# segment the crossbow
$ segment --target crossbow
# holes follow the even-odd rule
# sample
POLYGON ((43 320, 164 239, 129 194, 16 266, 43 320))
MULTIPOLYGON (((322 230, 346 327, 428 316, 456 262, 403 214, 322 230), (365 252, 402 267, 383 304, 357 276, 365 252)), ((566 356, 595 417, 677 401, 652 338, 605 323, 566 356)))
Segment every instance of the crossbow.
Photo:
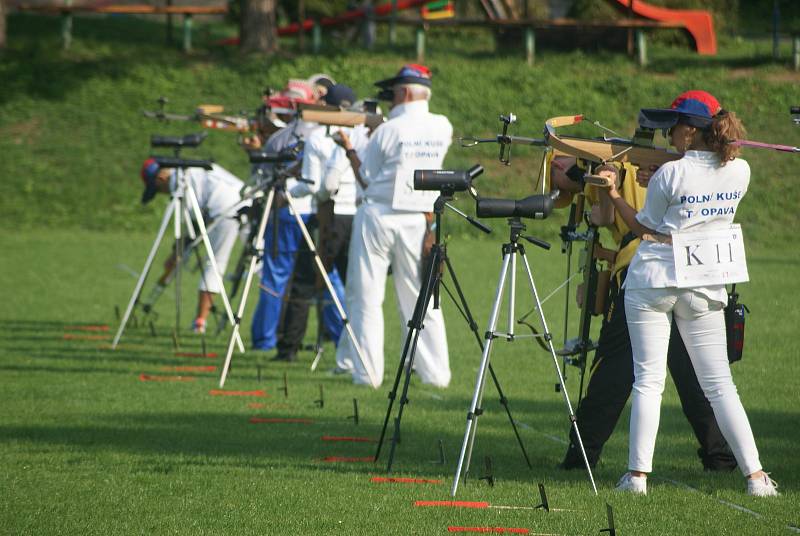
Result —
MULTIPOLYGON (((500 144, 499 161, 510 166, 512 145, 544 147, 553 156, 571 156, 590 164, 623 163, 628 162, 641 168, 654 170, 667 162, 680 159, 682 154, 666 148, 656 147, 654 140, 656 130, 639 127, 632 138, 625 138, 583 115, 556 116, 546 120, 542 139, 508 134, 509 128, 516 120, 515 114, 510 113, 499 117, 503 124, 502 132, 491 138, 461 137, 460 142, 463 147, 471 147, 483 143, 496 143, 500 144), (590 138, 561 135, 556 129, 577 125, 586 122, 615 135, 590 138)), ((564 337, 564 347, 556 353, 562 356, 564 370, 567 364, 578 366, 581 375, 579 401, 582 393, 588 354, 596 349, 596 345, 590 338, 591 319, 593 315, 602 313, 596 304, 599 297, 598 282, 602 277, 602 273, 598 268, 598 262, 605 261, 611 264, 613 260, 598 243, 599 230, 589 219, 589 211, 583 205, 583 195, 575 196, 564 196, 567 203, 572 202, 568 224, 561 227, 562 252, 567 254, 567 278, 561 286, 566 286, 566 295, 564 337), (572 246, 574 241, 583 241, 584 246, 581 252, 579 272, 584 276, 581 288, 581 311, 577 338, 567 339, 570 293, 572 246), (582 220, 586 223, 586 231, 578 232, 582 220)), ((794 153, 800 152, 800 148, 747 140, 732 140, 731 143, 743 147, 761 148, 794 153)), ((540 181, 543 190, 549 176, 548 158, 543 158, 540 181)), ((535 328, 524 320, 533 310, 520 318, 519 322, 527 326, 535 332, 535 328)), ((585 183, 591 182, 588 173, 584 178, 585 183)))

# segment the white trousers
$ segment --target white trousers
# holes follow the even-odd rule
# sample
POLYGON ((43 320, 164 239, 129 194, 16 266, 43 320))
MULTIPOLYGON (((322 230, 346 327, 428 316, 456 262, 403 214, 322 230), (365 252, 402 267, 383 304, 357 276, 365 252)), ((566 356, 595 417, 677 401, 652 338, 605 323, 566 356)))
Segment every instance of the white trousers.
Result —
MULTIPOLYGON (((356 338, 363 352, 363 358, 371 363, 379 386, 384 376, 384 324, 382 306, 384 300, 387 271, 391 264, 401 324, 402 340, 404 341, 421 285, 420 263, 422 243, 426 227, 425 216, 421 213, 398 212, 386 205, 367 202, 361 205, 355 214, 350 245, 345 293, 349 318, 356 338)), ((445 327, 441 310, 433 310, 431 300, 420 335, 414 360, 414 368, 424 383, 446 388, 451 378, 445 327)), ((369 379, 362 365, 354 354, 350 339, 343 333, 337 351, 337 363, 353 362, 353 382, 370 384, 369 379)), ((400 354, 390 362, 399 365, 400 354)))
POLYGON ((635 381, 633 386, 628 469, 636 471, 651 472, 653 455, 659 423, 661 401, 665 383, 671 320, 673 316, 685 344, 704 394, 710 403, 721 431, 732 450, 742 473, 746 476, 761 469, 758 452, 749 422, 733 382, 727 356, 727 351, 723 304, 690 289, 660 288, 652 289, 626 290, 625 308, 633 353, 635 381))
MULTIPOLYGON (((239 233, 239 221, 232 218, 223 218, 209 233, 209 239, 219 271, 224 280, 226 270, 230 255, 239 233)), ((199 286, 199 290, 217 294, 221 292, 221 289, 209 259, 206 259, 200 281, 199 286)))

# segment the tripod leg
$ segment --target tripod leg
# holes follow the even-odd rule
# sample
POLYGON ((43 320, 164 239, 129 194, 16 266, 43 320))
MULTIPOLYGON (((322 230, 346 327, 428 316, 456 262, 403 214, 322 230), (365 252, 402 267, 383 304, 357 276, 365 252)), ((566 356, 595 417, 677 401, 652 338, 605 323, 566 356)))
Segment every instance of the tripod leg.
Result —
MULTIPOLYGON (((471 330, 475 337, 479 347, 483 351, 483 342, 478 331, 478 327, 470 310, 449 258, 445 253, 443 259, 446 265, 451 279, 453 283, 462 306, 462 310, 471 330)), ((508 401, 503 392, 492 365, 490 361, 488 368, 489 372, 500 398, 500 403, 503 405, 508 417, 516 438, 528 467, 532 468, 530 460, 508 405, 508 401)), ((468 460, 465 471, 468 472, 470 465, 468 460)), ((477 426, 477 421, 473 430, 473 437, 474 437, 477 426)))
POLYGON ((167 226, 175 209, 175 205, 172 201, 168 206, 163 217, 155 240, 146 260, 143 268, 127 306, 119 327, 112 344, 111 348, 115 350, 117 346, 126 326, 134 307, 138 300, 143 286, 163 237, 165 235, 167 226))
POLYGON ((570 401, 552 341, 552 337, 548 329, 537 290, 533 278, 531 269, 524 251, 520 245, 520 251, 525 267, 530 287, 536 304, 543 330, 558 377, 560 387, 568 412, 570 421, 575 433, 593 490, 597 496, 597 490, 592 471, 587 458, 575 415, 570 401))
POLYGON ((258 259, 264 254, 263 249, 263 241, 266 228, 270 213, 270 209, 274 198, 274 190, 270 188, 267 198, 265 209, 262 214, 255 240, 255 245, 250 245, 256 248, 255 252, 251 255, 249 267, 241 298, 236 316, 232 325, 233 329, 230 337, 220 378, 219 387, 224 387, 226 379, 230 366, 236 338, 240 332, 241 321, 246 305, 248 296, 258 259))
POLYGON ((504 246, 503 260, 499 279, 486 333, 486 337, 481 360, 477 374, 475 389, 467 416, 466 428, 451 490, 451 496, 455 497, 461 475, 465 457, 470 440, 471 432, 476 416, 475 411, 479 406, 479 402, 486 379, 486 372, 498 318, 510 262, 510 258, 513 253, 504 246))
MULTIPOLYGON (((232 325, 236 323, 224 286, 224 281, 218 267, 202 217, 202 213, 191 185, 187 184, 186 190, 189 201, 195 215, 206 250, 207 255, 220 287, 220 293, 226 312, 229 321, 232 325)), ((235 337, 240 352, 244 352, 244 346, 237 330, 235 337)))
MULTIPOLYGON (((400 426, 404 409, 408 401, 407 397, 413 365, 416 354, 420 333, 424 326, 424 321, 430 301, 438 285, 441 269, 441 246, 435 245, 431 251, 427 272, 424 277, 424 285, 421 289, 412 318, 409 322, 409 330, 403 354, 401 355, 399 372, 405 365, 405 377, 398 413, 394 423, 394 429, 387 466, 387 473, 391 471, 396 446, 400 439, 400 426), (409 348, 409 339, 411 343, 409 348)), ((391 402, 390 402, 381 439, 381 444, 391 409, 391 402)), ((377 461, 380 450, 380 442, 375 460, 377 461)), ((395 389, 397 384, 398 375, 395 384, 395 389)))
POLYGON ((363 358, 362 352, 344 309, 337 296, 314 244, 302 219, 298 213, 294 208, 294 202, 293 198, 289 192, 284 192, 286 197, 287 202, 301 230, 301 232, 313 256, 317 268, 321 276, 343 322, 358 359, 364 368, 370 380, 371 385, 375 388, 381 383, 374 372, 370 363, 363 358))
POLYGON ((181 301, 182 295, 181 290, 183 254, 182 227, 181 218, 182 220, 184 207, 180 195, 175 195, 176 205, 174 217, 175 260, 175 279, 176 321, 174 334, 176 346, 181 325, 181 301))
POLYGON ((324 351, 323 346, 323 335, 324 331, 323 320, 324 302, 323 300, 324 296, 319 295, 316 306, 317 328, 317 332, 315 346, 315 351, 316 353, 310 369, 312 372, 315 371, 320 361, 324 351))

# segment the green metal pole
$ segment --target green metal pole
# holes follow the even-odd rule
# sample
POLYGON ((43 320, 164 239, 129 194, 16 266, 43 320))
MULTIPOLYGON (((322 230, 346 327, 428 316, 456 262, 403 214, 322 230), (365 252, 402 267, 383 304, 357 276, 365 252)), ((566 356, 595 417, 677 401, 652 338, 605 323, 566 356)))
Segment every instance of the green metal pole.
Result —
POLYGON ((425 28, 421 26, 416 29, 416 41, 417 63, 424 63, 425 53, 425 28))
POLYGON ((183 39, 183 48, 184 52, 191 52, 192 48, 191 32, 192 32, 192 14, 186 14, 184 18, 183 39))
POLYGON ((314 19, 312 29, 312 48, 313 54, 317 54, 320 52, 322 43, 322 33, 320 25, 318 21, 314 19))
POLYGON ((648 64, 647 51, 647 45, 645 33, 641 30, 637 30, 636 33, 637 53, 638 61, 639 66, 643 67, 648 64))
MULTIPOLYGON (((66 11, 62 12, 62 23, 61 27, 62 41, 63 50, 67 50, 70 48, 72 40, 72 27, 73 23, 71 11, 66 11)), ((70 0, 65 0, 65 6, 70 7, 73 2, 70 0)))
POLYGON ((389 44, 392 46, 396 45, 397 37, 396 27, 397 11, 397 0, 392 0, 392 6, 390 18, 389 33, 389 44))
POLYGON ((526 28, 525 35, 525 39, 526 57, 528 66, 533 66, 535 61, 535 31, 531 28, 526 28))

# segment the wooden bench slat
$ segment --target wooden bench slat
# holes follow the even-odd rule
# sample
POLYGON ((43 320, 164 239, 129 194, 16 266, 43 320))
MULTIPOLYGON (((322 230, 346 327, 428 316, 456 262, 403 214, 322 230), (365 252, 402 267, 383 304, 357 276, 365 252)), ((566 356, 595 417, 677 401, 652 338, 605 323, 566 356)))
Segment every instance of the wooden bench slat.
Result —
POLYGON ((20 11, 27 11, 51 13, 76 13, 80 12, 87 13, 128 14, 162 14, 207 15, 226 14, 228 10, 226 6, 169 6, 137 5, 104 5, 100 6, 84 5, 39 5, 19 4, 15 8, 20 11))

